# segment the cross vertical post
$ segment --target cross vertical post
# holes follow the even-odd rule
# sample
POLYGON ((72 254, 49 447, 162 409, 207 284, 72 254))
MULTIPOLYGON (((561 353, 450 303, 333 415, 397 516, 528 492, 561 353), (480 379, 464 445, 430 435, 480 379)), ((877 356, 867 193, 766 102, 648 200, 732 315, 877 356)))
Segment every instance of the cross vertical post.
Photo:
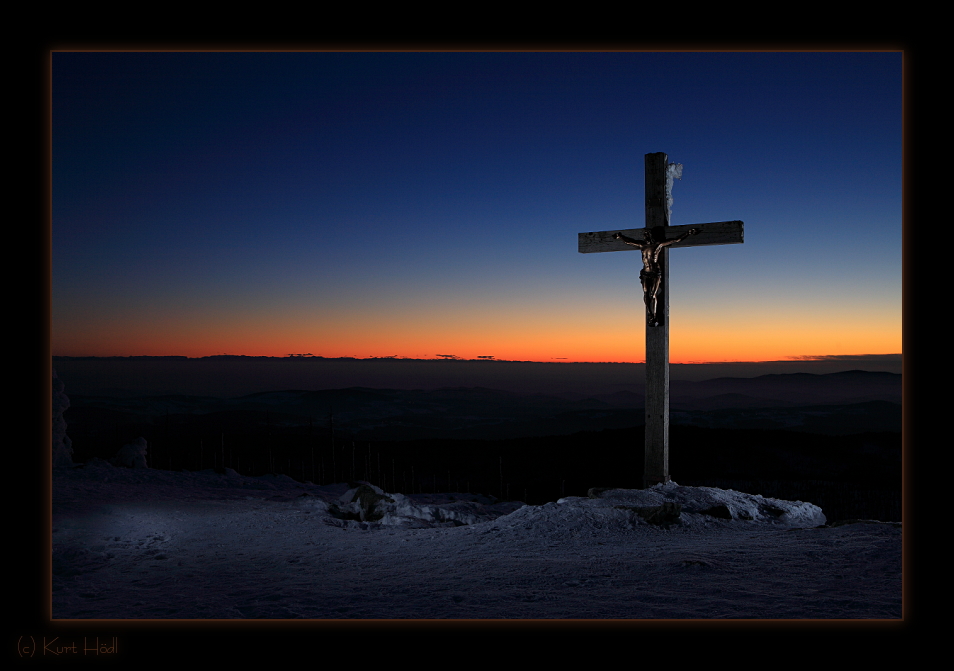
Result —
MULTIPOLYGON (((658 260, 661 285, 657 294, 657 325, 645 324, 645 442, 643 483, 646 488, 669 481, 669 294, 669 248, 662 248, 658 260)), ((672 177, 667 155, 662 152, 647 154, 645 158, 645 214, 646 228, 668 227, 670 223, 672 177)))
POLYGON ((584 233, 579 234, 579 252, 586 253, 640 249, 644 266, 640 274, 645 308, 646 359, 645 370, 645 426, 643 487, 670 481, 669 464, 669 248, 743 243, 743 222, 736 220, 693 225, 671 226, 672 185, 675 178, 682 178, 682 165, 669 163, 665 152, 645 154, 645 228, 584 233))

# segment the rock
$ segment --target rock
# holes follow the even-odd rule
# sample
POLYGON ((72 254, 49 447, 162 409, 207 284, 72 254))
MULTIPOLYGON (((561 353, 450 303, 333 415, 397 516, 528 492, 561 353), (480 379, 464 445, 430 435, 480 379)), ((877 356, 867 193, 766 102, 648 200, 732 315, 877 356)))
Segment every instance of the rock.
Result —
POLYGON ((348 490, 334 502, 327 504, 326 510, 333 517, 343 521, 348 525, 358 524, 359 528, 370 528, 380 526, 393 526, 411 528, 455 527, 489 521, 510 513, 520 506, 513 502, 490 505, 495 499, 481 495, 466 495, 466 500, 452 495, 426 495, 416 500, 399 493, 389 493, 367 482, 352 482, 353 487, 348 490), (429 496, 436 500, 428 502, 429 496))
POLYGON ((362 521, 376 521, 383 517, 383 511, 376 510, 379 502, 394 503, 393 499, 384 494, 381 490, 370 485, 362 484, 356 491, 354 495, 353 502, 357 503, 362 513, 362 521))
POLYGON ((130 468, 148 468, 146 460, 147 442, 142 436, 131 443, 123 446, 119 451, 114 459, 115 465, 130 468))
POLYGON ((385 510, 379 510, 379 503, 384 501, 385 507, 387 503, 394 503, 394 499, 386 495, 380 488, 364 483, 350 483, 348 484, 359 484, 356 488, 350 489, 340 498, 338 503, 329 505, 329 512, 340 519, 349 519, 364 522, 371 522, 380 520, 385 515, 385 510))

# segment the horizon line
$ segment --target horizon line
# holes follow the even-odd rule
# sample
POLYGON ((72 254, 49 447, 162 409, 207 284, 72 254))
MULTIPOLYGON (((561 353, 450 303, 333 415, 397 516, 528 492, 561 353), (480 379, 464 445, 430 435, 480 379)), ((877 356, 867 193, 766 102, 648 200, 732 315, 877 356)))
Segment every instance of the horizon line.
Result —
MULTIPOLYGON (((569 361, 565 358, 552 358, 548 360, 520 360, 500 359, 490 356, 481 356, 477 358, 466 358, 453 355, 439 355, 433 358, 390 356, 353 357, 348 356, 328 357, 311 354, 291 354, 282 356, 266 355, 251 355, 220 354, 193 357, 182 355, 51 355, 52 359, 72 360, 83 359, 166 359, 189 360, 212 359, 268 359, 372 361, 386 360, 401 361, 450 361, 473 362, 586 364, 634 364, 645 365, 645 359, 636 361, 569 361)), ((784 359, 704 361, 690 361, 686 362, 670 361, 669 365, 710 365, 766 363, 801 363, 817 361, 837 361, 870 360, 895 361, 903 357, 902 353, 882 354, 818 355, 807 355, 791 356, 784 359)))

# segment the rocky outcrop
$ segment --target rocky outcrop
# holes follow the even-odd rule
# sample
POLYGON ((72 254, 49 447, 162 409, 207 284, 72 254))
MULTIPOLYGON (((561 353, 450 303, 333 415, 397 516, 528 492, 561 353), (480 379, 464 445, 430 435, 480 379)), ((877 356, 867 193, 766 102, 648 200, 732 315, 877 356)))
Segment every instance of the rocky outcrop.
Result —
POLYGON ((426 528, 437 526, 462 526, 495 519, 523 505, 515 502, 493 504, 490 498, 478 496, 472 498, 483 500, 447 500, 429 503, 397 493, 387 493, 378 487, 366 482, 348 484, 353 486, 339 498, 326 506, 331 516, 350 524, 357 523, 361 524, 372 523, 376 525, 426 528))
POLYGON ((362 483, 345 493, 336 503, 332 503, 329 507, 329 511, 335 518, 365 522, 372 522, 379 521, 384 515, 387 509, 387 503, 394 503, 394 499, 386 495, 381 489, 369 484, 362 483), (386 504, 379 507, 380 502, 386 504))
POLYGON ((123 446, 119 451, 113 461, 115 466, 121 466, 129 468, 147 468, 146 456, 147 448, 147 442, 144 438, 140 437, 131 443, 123 446))

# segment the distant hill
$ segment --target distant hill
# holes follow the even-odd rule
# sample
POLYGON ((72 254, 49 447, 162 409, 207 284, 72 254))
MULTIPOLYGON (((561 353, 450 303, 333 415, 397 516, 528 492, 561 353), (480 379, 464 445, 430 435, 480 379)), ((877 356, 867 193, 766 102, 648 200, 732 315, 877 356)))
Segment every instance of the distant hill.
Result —
MULTIPOLYGON (((166 394, 183 394, 195 396, 237 397, 259 392, 295 389, 312 391, 358 387, 378 389, 425 390, 459 387, 476 387, 525 393, 557 394, 576 399, 625 391, 641 395, 646 366, 639 363, 524 362, 484 360, 351 359, 347 358, 218 356, 190 359, 182 357, 53 357, 53 365, 66 387, 66 394, 143 396, 166 394)), ((704 381, 711 386, 719 379, 725 390, 704 392, 705 397, 723 393, 750 393, 734 388, 730 380, 768 378, 773 375, 809 374, 817 376, 857 369, 888 371, 899 377, 901 369, 901 355, 857 357, 871 364, 871 368, 854 361, 852 366, 839 359, 768 362, 737 362, 694 364, 671 364, 670 369, 676 395, 682 381, 693 380, 686 389, 704 381)))
POLYGON ((881 401, 901 404, 902 376, 894 373, 853 370, 820 375, 804 373, 772 374, 749 378, 720 378, 698 382, 675 381, 671 383, 671 404, 683 404, 686 409, 705 409, 697 405, 699 401, 731 395, 739 395, 738 406, 725 405, 730 399, 725 399, 720 403, 725 407, 737 407, 752 406, 753 400, 761 400, 766 407, 773 406, 814 404, 848 404, 881 401))
MULTIPOLYGON (((606 394, 528 394, 477 387, 428 390, 377 389, 356 387, 315 391, 293 390, 260 392, 235 398, 184 395, 124 396, 70 394, 71 406, 65 417, 72 433, 88 430, 100 434, 99 424, 139 426, 172 421, 211 426, 229 422, 244 426, 305 427, 327 431, 333 414, 336 432, 360 440, 473 439, 504 439, 525 436, 563 435, 577 432, 631 427, 643 424, 644 397, 641 392, 625 391, 606 394)), ((672 383, 671 423, 713 428, 780 429, 835 434, 901 430, 901 375, 851 371, 826 375, 794 374, 672 383)))

